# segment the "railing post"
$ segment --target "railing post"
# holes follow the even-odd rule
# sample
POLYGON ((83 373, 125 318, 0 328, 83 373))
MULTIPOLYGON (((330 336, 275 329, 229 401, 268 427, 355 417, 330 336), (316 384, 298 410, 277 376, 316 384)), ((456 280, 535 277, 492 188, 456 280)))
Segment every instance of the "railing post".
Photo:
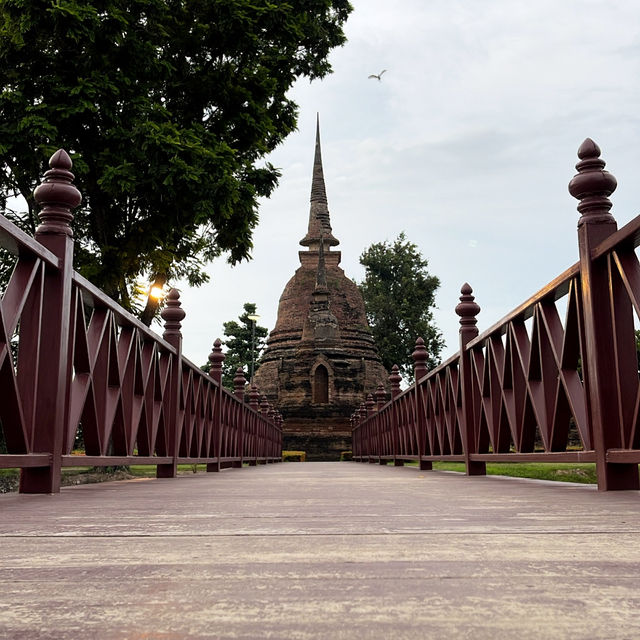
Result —
POLYGON ((59 270, 46 270, 38 353, 39 357, 37 368, 32 374, 37 377, 32 448, 33 453, 47 453, 51 454, 50 467, 25 468, 21 470, 19 491, 23 493, 57 493, 60 489, 63 441, 68 418, 71 375, 71 365, 69 361, 70 319, 73 266, 73 236, 71 225, 73 219, 72 210, 81 203, 81 194, 73 184, 72 162, 68 154, 61 148, 49 160, 49 169, 44 175, 43 181, 34 192, 35 201, 42 207, 39 217, 41 221, 34 238, 59 258, 59 270))
POLYGON ((233 467, 241 468, 243 464, 244 454, 245 408, 244 401, 246 381, 242 367, 237 367, 236 374, 233 380, 234 384, 234 395, 242 405, 239 412, 238 420, 239 424, 237 425, 238 431, 238 445, 240 456, 240 461, 231 463, 233 467))
POLYGON ((282 462, 282 445, 283 447, 282 438, 282 432, 283 424, 284 420, 282 415, 279 410, 277 413, 277 425, 278 429, 276 447, 276 454, 279 458, 278 462, 282 462))
POLYGON ((179 291, 174 288, 167 293, 165 306, 161 312, 161 317, 164 321, 165 330, 163 334, 163 339, 175 348, 176 354, 171 364, 169 397, 169 408, 168 423, 166 427, 168 435, 168 454, 173 457, 172 463, 157 465, 155 474, 159 478, 174 478, 177 474, 177 460, 179 453, 181 428, 180 419, 182 391, 182 345, 181 322, 186 316, 185 312, 181 307, 179 291))
MULTIPOLYGON (((358 423, 356 417, 356 413, 355 411, 351 414, 350 421, 352 436, 352 447, 354 460, 356 456, 361 457, 363 448, 362 445, 362 437, 361 430, 357 429, 358 423)), ((361 458, 359 461, 362 462, 361 458)))
MULTIPOLYGON (((259 409, 262 419, 260 423, 260 438, 259 440, 260 444, 258 453, 259 457, 264 458, 266 454, 266 448, 267 430, 266 423, 268 420, 270 405, 267 398, 263 393, 260 400, 259 409)), ((266 459, 261 462, 266 465, 266 459)))
POLYGON ((274 408, 272 418, 272 425, 270 431, 271 432, 269 450, 269 454, 271 457, 271 463, 278 462, 282 455, 277 453, 277 432, 279 420, 279 412, 274 408))
MULTIPOLYGON (((627 371, 616 347, 619 339, 627 336, 615 336, 616 322, 612 316, 613 298, 608 272, 607 255, 594 261, 592 257, 593 249, 606 238, 617 230, 617 224, 610 212, 612 204, 608 197, 616 190, 617 182, 614 176, 604 169, 605 163, 600 157, 600 148, 590 139, 585 139, 578 151, 579 162, 575 165, 578 172, 569 183, 569 193, 580 201, 577 208, 581 215, 578 224, 578 234, 585 343, 586 352, 583 356, 583 372, 587 401, 587 411, 593 435, 596 458, 596 467, 599 490, 640 489, 637 463, 611 463, 607 461, 608 449, 628 447, 621 437, 623 431, 618 403, 619 386, 629 374, 637 377, 637 366, 627 371)), ((616 319, 627 324, 629 334, 628 341, 633 349, 633 317, 630 302, 615 300, 616 319)))
POLYGON ((421 459, 426 453, 426 418, 423 408, 423 392, 419 384, 419 380, 427 374, 428 370, 426 363, 428 356, 427 350, 423 339, 420 337, 416 340, 414 352, 411 354, 414 361, 414 382, 415 392, 414 396, 415 410, 415 422, 418 450, 418 461, 420 470, 432 470, 432 462, 421 459))
POLYGON ((368 445, 367 449, 368 463, 375 463, 375 448, 374 439, 375 435, 371 423, 367 418, 367 411, 366 404, 363 400, 360 404, 357 410, 362 429, 365 431, 368 445))
POLYGON ((265 441, 266 445, 266 449, 265 454, 267 457, 267 463, 273 463, 273 441, 272 437, 273 433, 273 427, 275 424, 275 420, 276 412, 274 408, 270 407, 267 414, 269 423, 267 436, 265 441))
POLYGON ((372 438, 375 448, 373 452, 374 456, 378 458, 378 463, 380 460, 381 451, 380 440, 380 434, 378 428, 378 423, 373 414, 375 405, 372 394, 367 394, 363 406, 368 427, 372 433, 372 438))
POLYGON ((255 413, 252 417, 252 431, 251 435, 252 449, 251 456, 249 460, 249 466, 257 466, 258 447, 259 437, 259 417, 256 415, 259 411, 260 392, 255 384, 251 384, 249 395, 249 406, 255 413))
POLYGON ((377 414, 376 418, 379 435, 380 449, 379 451, 380 455, 379 464, 386 466, 387 460, 381 457, 389 454, 385 445, 385 438, 383 432, 384 422, 380 412, 386 401, 386 393, 383 384, 379 382, 375 394, 376 408, 377 414))
POLYGON ((349 419, 351 433, 352 441, 352 460, 354 460, 357 455, 358 447, 357 436, 354 430, 354 417, 352 413, 349 419))
POLYGON ((366 449, 367 463, 371 462, 372 450, 373 445, 372 440, 372 436, 370 426, 366 420, 362 406, 360 404, 356 410, 357 421, 362 431, 366 444, 366 449))
POLYGON ((477 431, 479 427, 474 421, 473 388, 472 384, 471 355, 470 351, 466 348, 468 343, 478 335, 477 318, 480 308, 472 294, 472 288, 466 282, 461 289, 460 301, 455 310, 456 314, 460 316, 459 342, 460 346, 459 365, 460 386, 462 398, 462 423, 461 427, 464 451, 466 474, 470 476, 481 475, 486 475, 486 462, 471 461, 470 457, 475 451, 477 444, 477 431))
POLYGON ((215 462, 207 464, 206 472, 217 472, 221 471, 222 467, 220 459, 222 455, 222 407, 223 396, 222 377, 222 367, 225 357, 222 351, 222 343, 219 338, 214 341, 212 351, 208 357, 211 364, 209 375, 218 384, 215 391, 216 397, 216 401, 214 406, 213 425, 214 451, 215 462))
POLYGON ((401 466, 404 464, 401 460, 397 460, 399 440, 397 410, 396 404, 394 402, 401 392, 400 383, 402 379, 399 373, 399 368, 397 365, 393 365, 389 378, 391 393, 391 401, 392 403, 390 408, 391 412, 392 440, 392 448, 393 462, 394 466, 401 466))
POLYGON ((368 461, 363 459, 368 453, 366 445, 366 435, 360 422, 359 415, 359 409, 355 409, 351 416, 352 435, 355 431, 357 434, 355 441, 357 444, 358 455, 360 458, 359 462, 364 462, 368 461))

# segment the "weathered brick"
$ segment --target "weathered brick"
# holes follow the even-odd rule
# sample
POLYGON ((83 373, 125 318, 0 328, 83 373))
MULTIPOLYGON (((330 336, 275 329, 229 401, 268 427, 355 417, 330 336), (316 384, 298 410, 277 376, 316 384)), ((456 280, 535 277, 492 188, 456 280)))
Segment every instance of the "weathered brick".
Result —
POLYGON ((316 457, 336 458, 349 442, 351 433, 349 417, 369 393, 374 393, 379 383, 387 387, 387 374, 377 353, 367 321, 362 297, 355 283, 346 276, 340 266, 341 253, 330 249, 339 243, 332 232, 326 198, 318 133, 316 143, 308 232, 301 242, 308 250, 299 252, 300 266, 287 284, 280 298, 276 324, 268 339, 261 365, 255 376, 255 383, 284 417, 285 449, 287 441, 308 443, 316 457))

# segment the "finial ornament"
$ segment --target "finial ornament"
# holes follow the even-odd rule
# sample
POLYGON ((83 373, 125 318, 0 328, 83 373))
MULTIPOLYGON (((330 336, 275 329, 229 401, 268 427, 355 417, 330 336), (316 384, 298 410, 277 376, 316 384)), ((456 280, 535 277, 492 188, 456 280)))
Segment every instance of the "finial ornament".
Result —
POLYGON ((252 384, 249 394, 249 403, 251 408, 257 411, 259 407, 260 393, 258 387, 254 384, 252 384))
POLYGON ((212 351, 208 357, 210 364, 211 362, 210 375, 214 380, 220 381, 222 376, 222 364, 225 360, 225 356, 222 352, 222 342, 218 337, 214 342, 212 351))
POLYGON ((372 414, 374 410, 375 404, 373 397, 373 395, 369 393, 366 398, 366 402, 365 403, 367 415, 371 415, 372 414))
POLYGON ((415 348, 412 354, 412 358, 414 361, 414 378, 416 382, 428 373, 428 368, 426 363, 428 358, 428 353, 424 341, 421 337, 418 337, 415 344, 415 348))
POLYGON ((575 165, 578 172, 569 183, 569 191, 572 196, 580 201, 577 208, 581 215, 578 223, 578 227, 587 222, 591 223, 616 222, 610 212, 612 204, 608 197, 614 192, 617 186, 617 180, 612 174, 604 169, 606 162, 600 158, 601 151, 597 144, 591 139, 587 138, 578 149, 578 156, 581 160, 575 165))
POLYGON ((242 367, 238 367, 235 375, 233 379, 234 387, 234 394, 241 400, 244 396, 244 391, 246 384, 246 380, 243 369, 242 367))
POLYGON ((392 398, 394 398, 400 394, 400 385, 402 378, 399 373, 399 369, 398 365, 393 365, 391 373, 389 377, 392 398))
POLYGON ((475 298, 472 294, 473 290, 469 284, 465 283, 461 289, 460 303, 456 306, 455 311, 460 317, 461 332, 466 327, 474 328, 477 323, 476 317, 482 308, 475 302, 475 298))
POLYGON ((74 218, 71 211, 81 203, 82 198, 80 193, 73 183, 74 175, 71 171, 72 163, 70 156, 63 149, 59 149, 51 157, 49 161, 49 170, 45 172, 42 183, 34 190, 34 198, 36 202, 42 209, 39 214, 41 223, 36 230, 36 234, 60 234, 73 237, 71 225, 74 218))
POLYGON ((164 322, 165 329, 162 337, 167 341, 170 337, 177 336, 181 336, 181 322, 186 316, 185 311, 181 308, 180 295, 178 289, 172 288, 167 295, 165 299, 165 306, 162 310, 160 315, 164 322))
POLYGON ((386 402, 386 393, 383 384, 379 383, 376 390, 375 395, 376 402, 379 410, 386 402))

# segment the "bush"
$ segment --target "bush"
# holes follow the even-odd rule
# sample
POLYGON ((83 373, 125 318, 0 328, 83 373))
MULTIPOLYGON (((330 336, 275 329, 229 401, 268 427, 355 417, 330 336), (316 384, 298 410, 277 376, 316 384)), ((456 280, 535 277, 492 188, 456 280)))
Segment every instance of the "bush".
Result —
POLYGON ((306 458, 306 451, 282 451, 282 462, 304 462, 306 458))

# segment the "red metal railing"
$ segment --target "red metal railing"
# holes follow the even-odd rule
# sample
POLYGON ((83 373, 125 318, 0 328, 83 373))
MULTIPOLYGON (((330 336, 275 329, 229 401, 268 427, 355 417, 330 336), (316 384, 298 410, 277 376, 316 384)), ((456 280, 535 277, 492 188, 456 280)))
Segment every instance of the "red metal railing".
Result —
POLYGON ((638 489, 640 453, 640 388, 634 317, 640 318, 640 265, 635 250, 640 244, 640 216, 618 231, 608 197, 616 188, 615 178, 605 170, 598 146, 587 139, 579 149, 578 173, 569 184, 570 193, 579 200, 579 261, 484 333, 478 335, 475 318, 480 310, 467 283, 462 287, 460 303, 456 308, 460 321, 460 351, 429 373, 426 369, 426 351, 420 338, 413 353, 416 383, 401 394, 392 374, 392 400, 374 409, 373 401, 362 405, 353 418, 353 455, 357 461, 401 464, 412 459, 419 462, 421 469, 430 469, 433 461, 464 461, 468 475, 484 475, 486 462, 595 462, 600 490, 638 489))
POLYGON ((34 196, 42 209, 35 241, 0 215, 0 245, 15 255, 15 266, 0 303, 0 425, 8 453, 0 455, 0 468, 21 468, 20 491, 25 492, 58 492, 62 466, 106 466, 137 463, 156 465, 158 477, 175 477, 178 463, 206 463, 208 472, 227 467, 281 460, 281 417, 265 403, 258 405, 259 392, 253 386, 248 405, 244 403, 245 376, 238 372, 235 395, 225 390, 220 382, 223 357, 219 340, 213 345, 210 376, 182 356, 181 320, 185 319, 177 290, 170 291, 162 317, 166 325, 162 339, 73 270, 72 210, 80 203, 80 194, 72 183, 71 160, 64 151, 59 151, 50 159, 50 168, 34 196), (71 455, 79 427, 82 433, 86 455, 71 455))

